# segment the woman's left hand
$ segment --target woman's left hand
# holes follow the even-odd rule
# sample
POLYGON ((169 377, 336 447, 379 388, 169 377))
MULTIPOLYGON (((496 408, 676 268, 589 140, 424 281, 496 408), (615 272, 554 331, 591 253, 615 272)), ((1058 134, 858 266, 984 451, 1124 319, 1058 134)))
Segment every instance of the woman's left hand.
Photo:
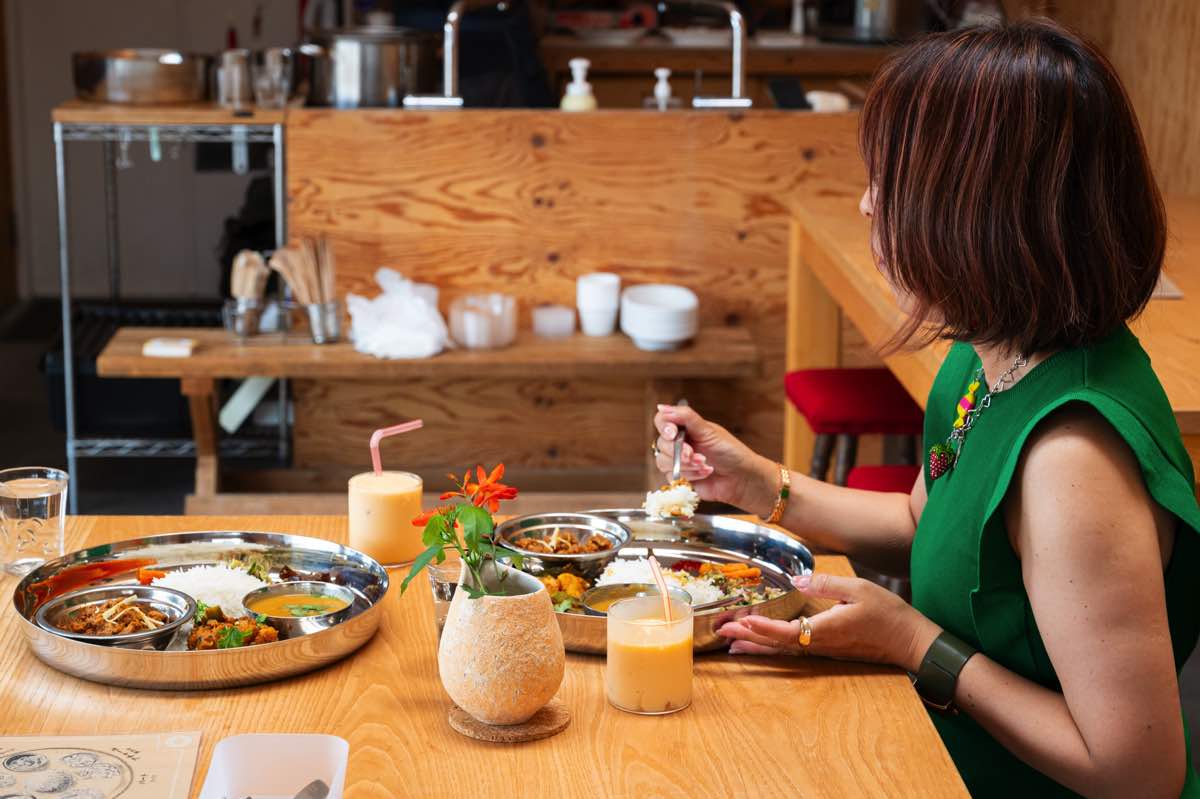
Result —
MULTIPOLYGON (((928 648, 941 631, 939 627, 895 594, 867 580, 820 574, 792 578, 793 586, 809 597, 835 600, 839 603, 808 618, 812 628, 811 642, 804 653, 842 659, 889 663, 915 673, 928 648)), ((798 654, 802 651, 798 641, 801 629, 799 620, 788 622, 751 615, 727 623, 718 629, 718 634, 734 640, 729 651, 733 654, 798 654)))

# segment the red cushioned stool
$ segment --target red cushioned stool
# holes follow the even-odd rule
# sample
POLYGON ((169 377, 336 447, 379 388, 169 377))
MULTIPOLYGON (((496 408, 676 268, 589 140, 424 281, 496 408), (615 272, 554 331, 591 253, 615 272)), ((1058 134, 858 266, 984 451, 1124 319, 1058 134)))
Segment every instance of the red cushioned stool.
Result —
POLYGON ((909 465, 883 465, 879 466, 856 466, 849 472, 846 483, 847 487, 882 492, 909 494, 921 472, 920 467, 909 465))
MULTIPOLYGON (((817 479, 825 480, 835 442, 838 448, 834 482, 844 486, 856 459, 858 435, 875 434, 920 437, 923 427, 923 412, 889 370, 882 368, 801 369, 785 375, 785 390, 789 399, 816 434, 810 474, 817 479)), ((909 458, 915 462, 915 441, 909 458)))

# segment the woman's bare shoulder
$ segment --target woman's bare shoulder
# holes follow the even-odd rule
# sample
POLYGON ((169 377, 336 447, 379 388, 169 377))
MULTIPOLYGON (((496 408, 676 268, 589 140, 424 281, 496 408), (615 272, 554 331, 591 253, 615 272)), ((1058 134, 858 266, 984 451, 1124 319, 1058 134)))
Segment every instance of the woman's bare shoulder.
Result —
POLYGON ((1094 407, 1082 402, 1071 402, 1043 419, 1027 439, 1004 506, 1011 541, 1019 553, 1031 540, 1085 530, 1087 536, 1077 544, 1086 548, 1110 546, 1140 527, 1153 527, 1159 532, 1160 544, 1169 551, 1173 517, 1148 494, 1136 455, 1118 431, 1094 407))

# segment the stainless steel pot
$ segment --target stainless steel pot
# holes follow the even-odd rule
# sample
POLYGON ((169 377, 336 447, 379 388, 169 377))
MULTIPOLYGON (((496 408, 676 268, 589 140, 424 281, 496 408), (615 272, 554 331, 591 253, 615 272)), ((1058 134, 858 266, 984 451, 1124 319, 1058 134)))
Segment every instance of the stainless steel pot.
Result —
POLYGON ((209 98, 209 79, 212 57, 161 49, 124 49, 73 53, 73 76, 77 97, 82 100, 95 102, 151 105, 202 102, 209 98))
POLYGON ((315 33, 311 42, 300 48, 301 58, 298 69, 307 73, 308 92, 305 99, 309 105, 345 108, 376 107, 400 107, 405 95, 434 91, 439 67, 436 52, 438 37, 434 34, 404 28, 373 26, 315 33))

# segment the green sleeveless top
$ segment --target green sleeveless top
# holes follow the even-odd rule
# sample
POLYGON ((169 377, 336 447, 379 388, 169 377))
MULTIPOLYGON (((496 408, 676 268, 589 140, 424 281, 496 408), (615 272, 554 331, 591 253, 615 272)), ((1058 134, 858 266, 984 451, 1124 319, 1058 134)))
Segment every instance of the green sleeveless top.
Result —
MULTIPOLYGON (((1136 455, 1150 495, 1180 520, 1175 545, 1164 577, 1168 614, 1177 672, 1191 653, 1200 633, 1200 516, 1195 494, 1193 470, 1167 399, 1137 338, 1124 327, 1091 347, 1059 352, 1040 364, 1010 388, 994 396, 990 407, 978 416, 955 468, 935 482, 925 477, 929 499, 918 524, 911 552, 912 604, 931 619, 1010 670, 1053 690, 1060 687, 1037 626, 1022 579, 1020 562, 1009 542, 1001 506, 1027 438, 1041 419, 1067 403, 1084 402, 1103 415, 1136 455)), ((964 713, 951 717, 931 712, 932 719, 973 796, 1074 796, 1071 791, 1020 761, 964 713)), ((957 404, 981 364, 972 347, 962 343, 952 346, 929 394, 924 432, 925 450, 949 436, 957 404)), ((1184 797, 1200 797, 1200 783, 1189 757, 1184 797)))

